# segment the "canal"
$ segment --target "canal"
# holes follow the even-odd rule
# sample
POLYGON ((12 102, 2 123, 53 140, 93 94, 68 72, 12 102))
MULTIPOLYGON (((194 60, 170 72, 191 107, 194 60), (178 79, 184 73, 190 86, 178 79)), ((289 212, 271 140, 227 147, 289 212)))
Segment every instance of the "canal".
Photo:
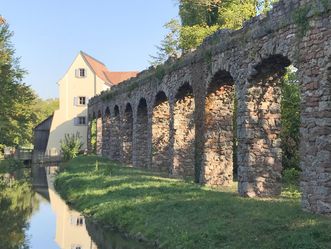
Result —
POLYGON ((33 187, 26 181, 18 181, 12 177, 6 179, 2 177, 0 181, 0 249, 104 249, 141 249, 147 247, 138 242, 127 239, 117 232, 107 229, 101 227, 74 210, 70 209, 57 193, 54 189, 53 183, 54 179, 54 174, 47 175, 47 182, 46 186, 33 187))

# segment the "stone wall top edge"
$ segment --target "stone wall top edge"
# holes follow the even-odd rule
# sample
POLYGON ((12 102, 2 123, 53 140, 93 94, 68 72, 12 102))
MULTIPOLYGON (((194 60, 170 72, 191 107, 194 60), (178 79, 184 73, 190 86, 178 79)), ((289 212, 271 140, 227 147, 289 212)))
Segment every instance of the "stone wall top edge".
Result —
MULTIPOLYGON (((172 73, 182 68, 190 65, 193 61, 197 62, 203 60, 207 51, 215 51, 219 54, 235 47, 246 46, 242 41, 250 41, 262 37, 283 27, 293 24, 293 16, 298 7, 308 4, 312 4, 323 5, 323 0, 312 0, 308 1, 304 0, 281 0, 266 14, 262 14, 251 19, 244 23, 243 27, 238 30, 221 29, 217 31, 212 35, 206 38, 202 44, 196 50, 183 55, 177 59, 169 58, 165 63, 155 67, 152 66, 138 74, 137 77, 129 79, 113 87, 109 90, 105 91, 91 99, 89 105, 93 105, 103 100, 107 96, 122 95, 120 94, 126 91, 130 91, 131 92, 152 81, 161 82, 163 77, 167 74, 172 73)), ((318 9, 317 11, 321 12, 330 10, 330 6, 318 9)))

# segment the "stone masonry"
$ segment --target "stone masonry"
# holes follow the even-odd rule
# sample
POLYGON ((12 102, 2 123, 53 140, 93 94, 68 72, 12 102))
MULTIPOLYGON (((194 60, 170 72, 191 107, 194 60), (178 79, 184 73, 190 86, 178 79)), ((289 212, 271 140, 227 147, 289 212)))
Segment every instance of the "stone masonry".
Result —
POLYGON ((109 144, 109 154, 104 154, 110 157, 111 159, 119 161, 121 160, 121 144, 120 127, 121 121, 120 123, 119 107, 115 105, 114 110, 114 111, 110 118, 109 137, 110 141, 106 142, 109 144))
POLYGON ((174 142, 173 167, 172 174, 176 176, 182 176, 184 177, 189 176, 194 177, 194 165, 195 149, 194 142, 195 134, 194 111, 194 99, 192 90, 191 86, 185 83, 179 90, 175 98, 174 111, 173 115, 174 117, 174 142))
MULTIPOLYGON (((282 167, 280 141, 281 120, 280 111, 281 79, 289 65, 296 67, 301 93, 300 164, 302 171, 301 178, 302 208, 317 213, 331 213, 331 2, 323 0, 280 0, 269 13, 256 17, 245 23, 243 28, 235 31, 227 30, 220 30, 206 39, 197 50, 187 54, 176 60, 170 59, 163 65, 143 71, 135 78, 126 81, 95 97, 90 101, 88 110, 90 119, 94 118, 101 119, 98 114, 102 114, 103 122, 97 121, 97 138, 97 151, 110 158, 138 167, 144 167, 168 173, 172 177, 193 177, 197 183, 212 185, 228 185, 232 182, 233 160, 233 131, 235 127, 237 136, 238 188, 240 195, 250 197, 261 197, 278 195, 281 190, 281 175, 282 167), (237 103, 237 115, 233 118, 233 105, 235 99, 237 103), (236 126, 232 125, 235 118, 236 126)), ((87 138, 91 141, 91 131, 87 138)))
POLYGON ((164 172, 171 173, 170 164, 171 166, 170 157, 170 153, 169 149, 170 143, 169 131, 170 127, 170 108, 169 103, 167 97, 164 92, 159 92, 156 97, 153 110, 152 119, 152 168, 159 171, 164 172))
POLYGON ((122 139, 122 150, 121 161, 122 161, 127 164, 132 164, 132 154, 133 134, 133 113, 132 108, 130 104, 127 104, 123 115, 122 125, 121 129, 122 139))
POLYGON ((234 90, 233 85, 234 83, 232 78, 229 74, 220 72, 222 73, 212 81, 207 90, 206 102, 205 103, 205 128, 204 159, 203 182, 209 185, 215 186, 216 185, 230 185, 233 180, 233 128, 234 90))

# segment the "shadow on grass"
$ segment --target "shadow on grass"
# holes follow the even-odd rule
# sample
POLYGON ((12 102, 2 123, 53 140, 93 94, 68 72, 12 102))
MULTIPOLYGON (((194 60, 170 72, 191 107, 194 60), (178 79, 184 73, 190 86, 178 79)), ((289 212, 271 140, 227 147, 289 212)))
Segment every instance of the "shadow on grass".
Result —
POLYGON ((177 180, 161 177, 152 173, 125 167, 111 166, 112 176, 101 174, 110 167, 109 163, 101 166, 101 172, 89 172, 87 167, 80 167, 80 171, 74 166, 69 166, 68 171, 59 176, 57 182, 57 189, 66 200, 70 200, 75 208, 89 215, 104 224, 111 224, 132 235, 143 234, 148 240, 157 241, 161 248, 310 248, 330 248, 331 242, 331 218, 301 212, 299 198, 295 197, 260 199, 254 199, 242 198, 230 188, 224 188, 223 191, 205 188, 197 185, 177 180))

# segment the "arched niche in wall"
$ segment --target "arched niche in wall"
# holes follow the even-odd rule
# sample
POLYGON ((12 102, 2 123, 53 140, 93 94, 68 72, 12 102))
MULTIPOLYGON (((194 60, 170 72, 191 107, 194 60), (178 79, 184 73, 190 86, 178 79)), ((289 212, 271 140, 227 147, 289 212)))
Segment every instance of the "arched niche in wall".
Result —
POLYGON ((179 176, 184 177, 194 177, 195 153, 195 124, 194 117, 195 103, 192 86, 187 82, 179 88, 175 96, 174 111, 174 154, 173 169, 172 173, 179 176))
POLYGON ((220 69, 212 78, 207 87, 207 91, 205 103, 205 116, 204 120, 205 124, 204 143, 203 171, 202 181, 208 185, 231 185, 233 180, 233 142, 234 138, 233 123, 234 99, 234 81, 229 72, 220 69))
POLYGON ((155 97, 152 116, 152 168, 164 172, 169 172, 169 168, 171 164, 170 159, 169 147, 170 131, 170 107, 168 98, 164 92, 160 90, 155 97))
POLYGON ((132 164, 132 153, 133 133, 133 112, 132 107, 130 103, 127 103, 125 108, 123 117, 122 122, 122 159, 124 163, 128 164, 132 164))

